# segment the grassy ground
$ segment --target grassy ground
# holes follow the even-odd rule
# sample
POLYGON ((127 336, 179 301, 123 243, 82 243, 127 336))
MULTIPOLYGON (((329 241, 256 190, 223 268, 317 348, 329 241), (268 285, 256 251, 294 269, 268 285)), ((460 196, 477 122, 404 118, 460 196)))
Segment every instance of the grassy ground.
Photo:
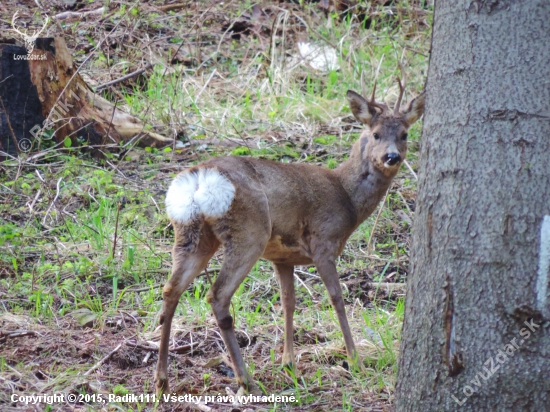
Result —
MULTIPOLYGON (((183 149, 126 147, 106 154, 100 161, 78 143, 56 146, 44 140, 41 151, 0 163, 0 399, 1 410, 44 410, 50 407, 10 402, 11 394, 151 394, 159 338, 158 315, 161 304, 161 286, 169 274, 172 231, 164 211, 164 193, 172 177, 182 169, 215 155, 249 155, 287 162, 308 162, 334 168, 344 159, 360 131, 344 98, 347 88, 362 92, 361 76, 368 94, 376 77, 379 97, 392 104, 399 92, 395 79, 401 61, 407 75, 407 100, 423 89, 430 41, 431 10, 413 1, 359 2, 349 14, 323 9, 324 2, 189 2, 185 8, 163 13, 160 2, 112 2, 108 13, 82 21, 56 23, 48 27, 48 35, 64 36, 78 65, 92 52, 92 58, 80 70, 92 87, 122 76, 152 61, 155 67, 141 76, 104 90, 105 96, 164 135, 182 140, 183 149), (298 41, 333 49, 336 59, 330 70, 317 70, 299 60, 298 41), (97 363, 117 348, 104 363, 97 363)), ((375 212, 352 236, 338 264, 352 330, 366 370, 355 374, 346 369, 343 340, 323 286, 313 267, 296 268, 297 305, 295 343, 298 373, 292 377, 281 370, 283 320, 278 287, 269 262, 259 261, 233 298, 236 328, 242 350, 254 378, 266 394, 295 394, 296 404, 208 405, 214 410, 387 410, 391 409, 404 304, 402 293, 390 293, 370 287, 371 282, 404 283, 407 275, 410 226, 414 211, 416 180, 415 171, 421 126, 417 123, 410 132, 409 165, 400 171, 379 214, 375 212)), ((212 313, 204 298, 209 285, 202 275, 182 297, 175 320, 169 370, 173 391, 179 394, 210 395, 237 389, 212 313)), ((39 22, 64 10, 47 4, 41 13, 31 1, 22 3, 8 2, 0 6, 2 29, 6 29, 16 9, 29 22, 39 22)), ((155 405, 145 402, 99 404, 90 399, 77 405, 77 410, 152 410, 155 405)), ((191 402, 156 406, 159 410, 198 410, 191 402)), ((210 262, 211 277, 215 277, 221 254, 210 262)), ((91 0, 79 6, 94 10, 102 4, 91 0)), ((68 404, 55 404, 49 410, 72 410, 68 404)))

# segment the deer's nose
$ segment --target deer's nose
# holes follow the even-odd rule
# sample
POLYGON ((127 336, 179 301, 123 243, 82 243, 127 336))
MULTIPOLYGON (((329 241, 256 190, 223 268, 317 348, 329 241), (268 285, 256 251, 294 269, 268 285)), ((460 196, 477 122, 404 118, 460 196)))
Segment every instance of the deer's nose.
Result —
POLYGON ((397 153, 389 153, 383 156, 383 162, 391 166, 396 165, 401 160, 401 156, 397 153))

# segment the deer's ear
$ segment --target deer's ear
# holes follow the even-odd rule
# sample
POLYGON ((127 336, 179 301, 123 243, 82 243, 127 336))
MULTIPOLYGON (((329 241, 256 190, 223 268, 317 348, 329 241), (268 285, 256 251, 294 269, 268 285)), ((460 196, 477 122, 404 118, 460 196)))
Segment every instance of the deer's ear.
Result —
POLYGON ((368 101, 361 96, 357 93, 351 90, 348 90, 346 95, 348 100, 350 104, 350 108, 355 118, 362 123, 369 124, 373 117, 377 113, 374 106, 369 105, 368 101))
POLYGON ((425 92, 423 91, 422 93, 410 102, 407 108, 403 114, 405 119, 409 126, 413 124, 417 120, 421 117, 424 112, 425 92))

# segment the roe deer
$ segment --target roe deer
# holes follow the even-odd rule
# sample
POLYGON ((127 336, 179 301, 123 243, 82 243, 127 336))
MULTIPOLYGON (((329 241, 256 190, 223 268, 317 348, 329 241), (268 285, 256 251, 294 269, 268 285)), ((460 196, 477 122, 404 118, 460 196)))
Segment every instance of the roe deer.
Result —
POLYGON ((336 312, 343 335, 348 358, 357 365, 358 359, 347 318, 335 263, 350 235, 374 210, 388 189, 406 155, 408 129, 424 112, 424 93, 412 100, 403 112, 399 109, 404 87, 399 80, 400 94, 393 112, 387 105, 374 101, 375 87, 370 100, 350 90, 347 94, 353 116, 367 126, 353 146, 349 158, 335 170, 307 164, 284 164, 273 161, 240 157, 222 157, 208 160, 179 174, 170 185, 166 197, 167 212, 175 230, 172 275, 163 288, 162 331, 155 380, 158 393, 168 392, 167 361, 171 324, 179 298, 196 276, 205 269, 209 260, 220 246, 224 246, 224 257, 221 269, 207 296, 231 359, 238 384, 246 387, 251 382, 236 339, 229 309, 231 298, 258 259, 263 258, 272 261, 281 289, 281 299, 284 316, 284 337, 283 364, 292 366, 294 360, 293 345, 293 318, 295 307, 294 266, 314 264, 329 293, 330 301, 336 312))

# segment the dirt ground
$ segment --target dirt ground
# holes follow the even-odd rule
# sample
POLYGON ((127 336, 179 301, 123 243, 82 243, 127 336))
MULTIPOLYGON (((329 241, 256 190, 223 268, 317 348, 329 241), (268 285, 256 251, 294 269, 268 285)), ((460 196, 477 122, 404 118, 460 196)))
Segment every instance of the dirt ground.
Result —
MULTIPOLYGON (((75 305, 81 317, 55 314, 46 319, 36 314, 39 302, 20 292, 15 293, 6 286, 17 280, 17 273, 40 263, 41 249, 53 263, 62 258, 49 252, 50 228, 41 226, 44 244, 21 258, 6 258, 0 262, 0 302, 0 411, 80 410, 243 411, 285 410, 302 411, 350 410, 357 411, 390 411, 392 403, 391 382, 395 360, 387 368, 378 362, 382 352, 397 353, 399 342, 395 335, 386 341, 362 323, 362 308, 376 309, 375 300, 394 310, 405 294, 402 287, 389 292, 385 286, 373 288, 374 281, 403 285, 408 268, 407 255, 393 256, 397 247, 383 240, 385 235, 407 248, 415 196, 401 176, 392 190, 399 195, 404 205, 389 207, 390 217, 382 216, 384 229, 379 229, 379 256, 362 267, 355 267, 355 253, 363 255, 371 239, 360 239, 351 245, 340 272, 354 331, 376 337, 358 342, 359 351, 374 372, 364 381, 349 372, 342 345, 331 341, 330 335, 338 328, 333 319, 318 321, 318 327, 301 327, 297 321, 294 341, 298 362, 298 376, 293 377, 279 367, 282 348, 280 323, 269 324, 274 312, 280 311, 275 280, 267 274, 261 291, 250 293, 250 304, 266 320, 253 328, 237 328, 238 340, 246 359, 255 365, 254 379, 264 385, 254 393, 300 396, 300 403, 256 403, 245 406, 216 401, 207 405, 184 402, 156 404, 140 400, 97 402, 97 396, 154 395, 153 377, 159 339, 158 314, 126 302, 115 310, 103 310, 99 316, 75 305), (14 401, 13 397, 55 393, 80 396, 83 401, 29 404, 14 401), (271 309, 264 306, 271 298, 275 303, 271 309), (366 382, 379 382, 377 387, 368 386, 366 382)), ((78 66, 99 42, 102 57, 97 65, 82 72, 93 88, 144 66, 142 51, 147 49, 166 65, 195 69, 197 78, 205 79, 200 67, 218 66, 220 95, 231 86, 224 79, 223 64, 231 64, 231 53, 219 46, 231 42, 239 51, 242 66, 259 53, 268 57, 273 36, 283 30, 275 26, 279 11, 290 11, 284 39, 289 50, 311 34, 301 22, 307 20, 312 31, 330 16, 339 22, 352 15, 368 29, 376 18, 400 17, 383 24, 396 25, 404 18, 417 23, 402 35, 407 40, 427 31, 425 2, 412 2, 406 10, 399 2, 265 1, 256 4, 241 2, 190 1, 181 3, 111 1, 105 14, 77 17, 78 25, 69 26, 76 20, 54 19, 46 34, 64 36, 78 66), (138 13, 133 20, 115 19, 124 9, 138 13), (125 72, 110 61, 125 61, 125 72), (189 43, 180 42, 186 35, 189 43)), ((254 144, 259 139, 282 141, 277 160, 309 157, 321 165, 333 158, 341 161, 345 149, 311 144, 311 138, 349 133, 351 120, 338 124, 317 123, 305 126, 290 122, 258 133, 253 125, 220 142, 210 133, 194 126, 191 121, 172 122, 145 111, 142 118, 150 121, 157 132, 187 141, 185 148, 157 167, 153 178, 148 166, 165 160, 149 152, 128 152, 129 161, 116 167, 124 179, 116 177, 113 184, 119 187, 134 185, 136 194, 145 187, 152 193, 163 194, 162 185, 180 166, 206 158, 202 146, 212 147, 209 153, 224 154, 242 145, 239 139, 254 144), (200 142, 190 139, 202 133, 200 142)), ((179 395, 231 395, 239 391, 213 317, 207 314, 205 322, 195 326, 178 317, 173 325, 169 369, 172 392, 179 395)), ((101 1, 68 1, 45 0, 0 2, 0 38, 11 37, 10 22, 16 10, 22 22, 38 27, 36 15, 52 17, 67 12, 85 13, 102 7, 101 1)), ((160 302, 160 289, 169 271, 169 242, 157 242, 162 261, 145 283, 131 286, 128 298, 142 303, 150 298, 160 302)), ((24 200, 6 195, 2 201, 16 206, 2 209, 2 220, 22 227, 27 207, 24 200)), ((107 90, 106 96, 123 102, 125 93, 145 87, 147 72, 107 90)), ((323 295, 319 279, 304 273, 297 275, 311 295, 312 307, 321 311, 323 295)), ((111 278, 86 287, 102 299, 104 308, 111 297, 111 278)), ((56 208, 71 212, 87 204, 83 197, 60 198, 56 208)), ((98 255, 76 241, 70 252, 97 259, 98 255)), ((72 298, 55 294, 49 306, 58 310, 72 298)), ((4 180, 17 180, 21 173, 12 168, 0 168, 4 180)), ((66 166, 52 163, 47 173, 61 173, 66 166)), ((388 312, 392 329, 400 330, 400 323, 388 312)), ((119 279, 119 290, 132 283, 127 279, 119 279)), ((49 187, 51 199, 55 194, 55 180, 49 187)), ((42 282, 33 278, 31 292, 42 282)), ((62 273, 58 283, 73 275, 62 273)), ((161 226, 151 217, 151 226, 161 226)))

